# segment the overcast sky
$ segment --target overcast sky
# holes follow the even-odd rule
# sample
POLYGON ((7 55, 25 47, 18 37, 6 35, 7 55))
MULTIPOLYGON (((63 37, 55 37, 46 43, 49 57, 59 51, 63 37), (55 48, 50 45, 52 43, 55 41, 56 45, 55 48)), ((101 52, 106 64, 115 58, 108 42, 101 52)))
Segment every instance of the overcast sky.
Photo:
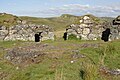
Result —
POLYGON ((92 14, 96 16, 115 17, 119 15, 120 15, 120 0, 0 0, 0 13, 6 12, 4 13, 9 13, 19 16, 26 16, 43 17, 49 17, 60 16, 62 14, 68 14, 79 15, 77 16, 88 14, 92 14))

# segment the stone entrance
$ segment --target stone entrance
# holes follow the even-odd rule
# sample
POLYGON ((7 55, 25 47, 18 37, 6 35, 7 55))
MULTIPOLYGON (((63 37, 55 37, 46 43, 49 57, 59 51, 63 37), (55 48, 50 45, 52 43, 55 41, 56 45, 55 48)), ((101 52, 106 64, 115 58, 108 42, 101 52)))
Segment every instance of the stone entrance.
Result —
POLYGON ((35 34, 35 42, 39 42, 40 41, 40 37, 39 34, 35 34))
POLYGON ((102 38, 100 38, 106 42, 109 40, 109 36, 111 33, 110 34, 110 29, 108 27, 106 30, 102 32, 102 38))

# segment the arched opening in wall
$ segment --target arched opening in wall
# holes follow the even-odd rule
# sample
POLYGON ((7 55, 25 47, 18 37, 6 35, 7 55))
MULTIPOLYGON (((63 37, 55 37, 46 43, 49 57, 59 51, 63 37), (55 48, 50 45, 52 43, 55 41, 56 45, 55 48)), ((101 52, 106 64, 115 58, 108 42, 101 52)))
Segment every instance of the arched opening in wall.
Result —
POLYGON ((39 42, 40 41, 40 37, 39 34, 35 34, 34 38, 35 36, 35 42, 39 42))
POLYGON ((65 32, 63 36, 64 40, 67 40, 67 32, 65 32))
POLYGON ((102 38, 100 38, 106 42, 109 40, 109 36, 111 33, 110 34, 110 29, 108 27, 106 30, 102 32, 102 38))

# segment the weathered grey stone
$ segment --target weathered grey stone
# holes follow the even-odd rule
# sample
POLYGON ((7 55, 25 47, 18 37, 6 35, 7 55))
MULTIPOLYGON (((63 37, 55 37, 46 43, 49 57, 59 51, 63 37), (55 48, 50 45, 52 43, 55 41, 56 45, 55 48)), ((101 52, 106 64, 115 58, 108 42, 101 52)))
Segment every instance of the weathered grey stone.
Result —
POLYGON ((83 31, 83 33, 81 34, 86 35, 90 33, 90 29, 88 28, 84 28, 83 31))
POLYGON ((113 40, 119 39, 119 35, 120 37, 119 32, 117 29, 111 29, 111 32, 110 39, 113 40))
POLYGON ((42 35, 41 35, 43 39, 41 40, 45 40, 50 39, 54 40, 54 34, 52 30, 49 26, 43 25, 35 25, 29 24, 31 25, 22 24, 20 25, 18 25, 10 27, 7 31, 5 28, 5 26, 2 26, 2 27, 0 31, 0 40, 4 40, 3 39, 7 41, 8 40, 17 40, 30 41, 34 41, 34 36, 36 32, 42 32, 42 35))
POLYGON ((76 35, 76 37, 81 39, 82 40, 94 40, 101 39, 102 35, 102 33, 106 28, 110 28, 111 32, 110 38, 109 39, 111 40, 120 39, 120 26, 118 25, 113 25, 112 27, 111 23, 107 24, 109 23, 94 23, 92 19, 93 18, 87 17, 89 16, 84 16, 80 21, 79 19, 80 24, 73 24, 71 25, 66 29, 67 35, 68 36, 72 34, 76 35))
POLYGON ((88 37, 89 40, 97 40, 97 36, 94 34, 89 34, 88 37))
POLYGON ((5 59, 11 62, 13 64, 16 65, 17 64, 18 65, 29 63, 29 62, 34 63, 35 62, 35 63, 38 62, 39 60, 42 59, 42 56, 44 56, 45 54, 39 51, 33 50, 33 49, 28 47, 26 48, 25 46, 23 49, 22 47, 17 47, 12 49, 13 49, 8 51, 7 54, 4 55, 4 59, 5 59), (39 58, 40 56, 41 58, 39 58), (29 49, 28 48, 29 48, 29 49))
POLYGON ((88 16, 84 16, 83 19, 80 20, 80 24, 79 25, 73 24, 68 28, 66 32, 67 32, 68 35, 73 34, 77 36, 77 38, 81 38, 81 40, 96 40, 99 35, 97 34, 101 34, 103 30, 101 27, 100 29, 101 25, 95 25, 93 24, 93 20, 89 17, 88 16))

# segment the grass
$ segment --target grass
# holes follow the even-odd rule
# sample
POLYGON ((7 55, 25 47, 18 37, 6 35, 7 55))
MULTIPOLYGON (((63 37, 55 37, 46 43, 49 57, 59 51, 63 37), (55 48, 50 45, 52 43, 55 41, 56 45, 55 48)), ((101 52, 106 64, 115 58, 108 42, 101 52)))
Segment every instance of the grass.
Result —
POLYGON ((70 25, 70 24, 75 22, 76 20, 77 19, 73 17, 69 18, 60 17, 46 18, 42 18, 28 17, 24 17, 24 16, 20 18, 23 20, 25 20, 29 22, 30 23, 42 25, 45 24, 43 25, 48 25, 54 29, 56 31, 60 31, 65 29, 66 27, 66 26, 70 25))
MULTIPOLYGON (((48 40, 46 41, 41 42, 41 44, 46 44, 50 45, 50 50, 49 48, 43 51, 51 54, 46 55, 42 62, 41 62, 37 64, 30 64, 25 67, 20 67, 16 65, 11 64, 10 62, 4 59, 4 55, 6 54, 8 49, 11 49, 15 47, 30 46, 32 46, 39 43, 23 41, 0 41, 0 80, 119 80, 120 78, 120 76, 116 76, 100 74, 99 71, 99 66, 103 65, 110 69, 120 69, 120 53, 120 40, 116 41, 108 42, 106 43, 99 40, 100 41, 87 41, 75 40, 75 36, 71 36, 71 39, 66 41, 59 37, 63 36, 64 31, 67 26, 72 24, 73 23, 78 22, 81 17, 65 14, 59 17, 47 18, 23 17, 18 17, 20 18, 29 22, 29 23, 38 24, 43 25, 41 24, 48 25, 53 28, 54 28, 56 36, 56 37, 55 41, 48 40), (75 50, 79 51, 76 53, 81 55, 81 54, 87 56, 84 58, 72 58, 71 55, 73 54, 77 54, 73 51, 77 51, 75 50), (88 47, 86 47, 86 44, 99 45, 97 44, 101 45, 97 47, 92 46, 88 47), (73 63, 70 62, 73 61, 73 63)), ((11 20, 10 23, 15 21, 14 20, 14 19, 18 19, 17 17, 12 15, 7 14, 4 16, 0 15, 0 24, 4 24, 2 22, 5 20, 11 20)), ((91 16, 93 20, 95 20, 98 24, 100 20, 99 19, 94 17, 95 16, 91 16)), ((7 24, 9 26, 14 24, 7 24)))
MULTIPOLYGON (((8 75, 3 79, 6 80, 106 80, 110 79, 111 76, 103 76, 99 74, 99 68, 101 60, 104 58, 103 62, 105 66, 106 66, 110 69, 115 69, 120 68, 119 58, 120 56, 119 51, 120 53, 120 42, 118 41, 109 42, 105 43, 101 41, 84 41, 72 40, 64 41, 63 39, 59 39, 55 41, 45 41, 41 43, 43 44, 47 44, 56 47, 56 49, 49 50, 45 50, 48 52, 52 52, 54 54, 50 55, 47 55, 43 61, 41 63, 37 64, 31 64, 27 67, 22 67, 18 69, 15 68, 18 66, 13 65, 9 62, 3 59, 2 58, 5 53, 6 55, 6 52, 2 53, 2 51, 0 51, 0 54, 4 54, 0 56, 2 60, 0 62, 0 72, 4 72, 4 74, 8 75), (77 50, 79 51, 78 54, 83 54, 87 56, 88 57, 82 58, 71 58, 71 55, 75 53, 71 51, 73 50, 77 50), (86 43, 95 44, 101 43, 100 44, 100 46, 98 48, 90 47, 83 48, 79 46, 86 43), (103 58, 103 53, 107 55, 104 57, 103 58), (93 60, 95 63, 95 64, 92 62, 93 60), (72 64, 71 61, 74 61, 72 64), (57 59, 55 58, 53 57, 57 57, 57 59)), ((33 42, 28 42, 14 41, 7 41, 3 42, 0 42, 0 46, 6 48, 10 48, 18 46, 19 43, 19 46, 26 46, 28 43, 32 45, 36 44, 33 42), (17 45, 12 45, 15 44, 17 45)), ((113 76, 112 80, 119 80, 119 76, 117 77, 113 76)), ((1 79, 2 79, 2 75, 0 78, 1 79)))
POLYGON ((17 21, 21 20, 16 16, 12 15, 13 14, 0 13, 0 25, 5 25, 3 26, 9 27, 13 26, 17 24, 17 21))
MULTIPOLYGON (((80 24, 79 20, 83 18, 85 16, 76 16, 68 14, 64 14, 59 17, 44 18, 31 17, 25 16, 23 16, 19 17, 23 20, 25 20, 29 23, 36 24, 44 25, 48 25, 54 29, 56 34, 58 31, 65 31, 65 30, 69 25, 74 24, 80 24)), ((94 21, 94 23, 98 24, 103 22, 104 21, 108 19, 104 19, 96 17, 90 14, 85 15, 88 16, 94 21)), ((57 35, 59 35, 58 33, 57 35)), ((61 33, 60 34, 61 36, 61 33)))
MULTIPOLYGON (((51 27, 51 29, 52 27, 56 35, 56 37, 60 37, 64 35, 62 34, 66 31, 64 30, 70 26, 68 25, 75 24, 80 24, 79 20, 83 18, 83 16, 76 16, 68 14, 64 14, 59 17, 44 18, 32 17, 24 16, 20 16, 18 17, 11 14, 3 14, 5 15, 0 14, 0 25, 3 25, 7 27, 10 27, 14 25, 19 24, 15 21, 23 20, 27 21, 27 24, 43 25, 47 25, 51 27), (8 23, 4 23, 4 21, 8 21, 8 23)), ((96 17, 90 14, 86 15, 90 17, 91 17, 92 20, 97 24, 102 22, 108 19, 104 19, 96 17)))

